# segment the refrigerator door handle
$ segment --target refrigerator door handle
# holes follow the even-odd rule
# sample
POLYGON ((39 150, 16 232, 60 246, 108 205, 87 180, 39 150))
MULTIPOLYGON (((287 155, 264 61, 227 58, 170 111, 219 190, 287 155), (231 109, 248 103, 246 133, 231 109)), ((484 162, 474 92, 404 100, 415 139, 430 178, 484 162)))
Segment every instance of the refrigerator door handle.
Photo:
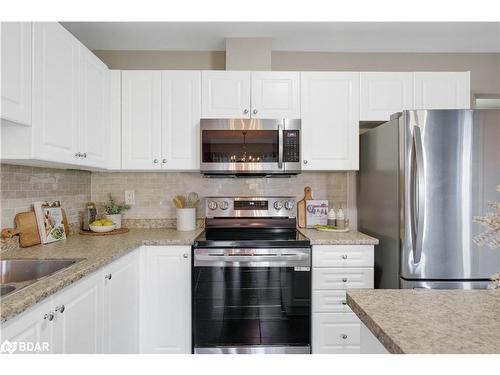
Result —
POLYGON ((420 127, 416 126, 413 129, 413 139, 415 154, 415 160, 414 160, 417 178, 415 186, 417 187, 413 189, 414 198, 413 196, 414 201, 412 213, 413 219, 416 224, 414 227, 415 236, 412 237, 416 239, 412 244, 414 252, 414 263, 417 264, 420 262, 422 253, 423 232, 425 213, 425 207, 424 194, 425 190, 424 169, 423 150, 421 132, 420 127))

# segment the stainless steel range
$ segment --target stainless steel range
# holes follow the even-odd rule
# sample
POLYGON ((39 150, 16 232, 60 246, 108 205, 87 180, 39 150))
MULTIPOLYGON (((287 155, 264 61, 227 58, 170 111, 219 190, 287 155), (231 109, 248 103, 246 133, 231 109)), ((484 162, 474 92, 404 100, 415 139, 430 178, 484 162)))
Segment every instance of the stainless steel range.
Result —
POLYGON ((295 197, 210 197, 206 199, 206 230, 194 242, 192 291, 193 299, 193 353, 310 353, 311 299, 311 242, 296 229, 296 206, 295 197))

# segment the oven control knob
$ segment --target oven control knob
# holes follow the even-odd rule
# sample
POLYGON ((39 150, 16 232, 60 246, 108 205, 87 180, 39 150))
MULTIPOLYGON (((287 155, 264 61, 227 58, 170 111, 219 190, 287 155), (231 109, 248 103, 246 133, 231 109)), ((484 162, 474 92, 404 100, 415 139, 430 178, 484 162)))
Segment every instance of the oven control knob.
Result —
POLYGON ((294 208, 294 202, 290 200, 288 201, 286 201, 285 204, 285 208, 288 210, 290 210, 294 208))
POLYGON ((228 202, 226 201, 221 201, 219 204, 220 209, 225 210, 227 210, 229 206, 228 202))
POLYGON ((213 201, 209 201, 208 203, 208 207, 210 210, 214 210, 217 209, 218 205, 217 202, 213 201))
POLYGON ((279 211, 280 210, 282 209, 283 205, 284 204, 280 201, 275 201, 274 204, 274 208, 279 211))

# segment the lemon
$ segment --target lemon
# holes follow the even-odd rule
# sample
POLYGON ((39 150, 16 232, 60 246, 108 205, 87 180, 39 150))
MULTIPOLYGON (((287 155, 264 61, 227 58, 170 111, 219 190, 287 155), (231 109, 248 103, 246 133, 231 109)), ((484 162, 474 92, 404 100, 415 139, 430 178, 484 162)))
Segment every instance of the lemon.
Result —
POLYGON ((101 221, 99 220, 94 221, 91 225, 96 226, 101 226, 103 225, 101 221))

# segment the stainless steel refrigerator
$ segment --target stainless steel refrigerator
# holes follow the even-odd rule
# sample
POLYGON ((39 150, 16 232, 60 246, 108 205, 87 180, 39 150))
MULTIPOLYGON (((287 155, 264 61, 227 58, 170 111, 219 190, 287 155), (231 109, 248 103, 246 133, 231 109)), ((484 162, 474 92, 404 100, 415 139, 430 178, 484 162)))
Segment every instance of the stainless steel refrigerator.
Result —
POLYGON ((485 288, 490 276, 500 272, 500 250, 478 245, 474 242, 474 237, 485 231, 485 227, 472 221, 475 216, 483 216, 495 210, 488 205, 488 201, 500 201, 500 193, 495 189, 500 183, 500 110, 411 110, 393 115, 390 121, 367 132, 360 137, 360 170, 358 176, 358 210, 359 230, 378 238, 381 242, 375 249, 375 288, 425 288, 466 289, 485 288))

